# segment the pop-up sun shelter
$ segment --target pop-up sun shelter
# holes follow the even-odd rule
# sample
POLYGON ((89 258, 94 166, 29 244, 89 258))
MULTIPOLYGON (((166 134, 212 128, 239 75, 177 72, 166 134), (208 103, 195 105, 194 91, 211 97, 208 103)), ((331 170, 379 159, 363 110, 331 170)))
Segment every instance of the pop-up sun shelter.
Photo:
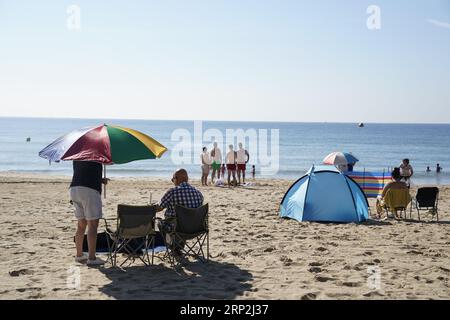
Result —
POLYGON ((367 220, 369 216, 368 207, 368 202, 364 193, 358 184, 352 179, 341 173, 331 166, 325 166, 315 167, 313 166, 306 175, 297 180, 290 188, 285 195, 280 206, 280 216, 286 218, 291 218, 300 221, 346 222, 361 222, 367 220))

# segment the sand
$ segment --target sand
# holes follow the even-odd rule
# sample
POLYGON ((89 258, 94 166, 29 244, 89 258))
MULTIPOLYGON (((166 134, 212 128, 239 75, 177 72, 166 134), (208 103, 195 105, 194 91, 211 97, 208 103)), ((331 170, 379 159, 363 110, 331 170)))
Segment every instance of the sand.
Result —
MULTIPOLYGON (((254 187, 232 189, 200 186, 198 180, 191 182, 201 190, 210 206, 210 242, 211 260, 208 264, 192 261, 174 269, 166 262, 155 258, 155 265, 147 267, 138 262, 124 270, 109 267, 93 268, 73 262, 74 252, 73 236, 76 224, 68 198, 69 178, 0 173, 0 299, 450 299, 450 187, 441 187, 440 204, 440 223, 430 222, 428 216, 422 221, 371 221, 361 224, 322 224, 280 219, 277 215, 279 202, 292 181, 270 180, 257 180, 254 187)), ((151 190, 155 199, 159 199, 170 185, 170 181, 154 179, 117 179, 108 184, 107 198, 104 202, 104 215, 109 218, 115 218, 117 203, 147 204, 151 190)))

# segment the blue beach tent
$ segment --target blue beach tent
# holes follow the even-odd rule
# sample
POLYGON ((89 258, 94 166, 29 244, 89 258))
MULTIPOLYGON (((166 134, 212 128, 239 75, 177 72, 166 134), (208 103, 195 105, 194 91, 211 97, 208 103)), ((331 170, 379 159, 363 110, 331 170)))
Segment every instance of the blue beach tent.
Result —
POLYGON ((367 220, 369 216, 368 210, 369 206, 366 196, 358 184, 351 178, 341 173, 334 166, 313 166, 307 173, 293 184, 286 193, 280 205, 280 216, 286 218, 291 218, 300 221, 346 222, 361 222, 367 220))

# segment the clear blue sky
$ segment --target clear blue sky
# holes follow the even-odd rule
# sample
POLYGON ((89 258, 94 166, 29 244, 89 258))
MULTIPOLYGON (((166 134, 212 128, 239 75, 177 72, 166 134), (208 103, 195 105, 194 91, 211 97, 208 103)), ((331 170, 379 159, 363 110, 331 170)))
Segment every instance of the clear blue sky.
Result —
POLYGON ((410 1, 348 0, 344 1, 230 0, 89 1, 81 0, 66 1, 0 0, 0 116, 40 116, 98 118, 177 119, 357 122, 450 122, 450 0, 410 1), (366 25, 368 6, 374 4, 381 8, 381 30, 369 30, 366 25), (69 16, 66 10, 73 3, 80 7, 81 27, 80 31, 70 31, 65 24, 69 16))

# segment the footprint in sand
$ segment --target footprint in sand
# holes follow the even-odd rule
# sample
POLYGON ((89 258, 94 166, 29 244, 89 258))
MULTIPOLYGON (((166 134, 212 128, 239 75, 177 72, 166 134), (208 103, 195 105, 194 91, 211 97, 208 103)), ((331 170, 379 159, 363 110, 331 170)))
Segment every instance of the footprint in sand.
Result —
POLYGON ((21 275, 29 275, 33 274, 33 271, 26 269, 21 269, 19 270, 14 270, 9 272, 9 275, 12 277, 17 277, 21 275))
POLYGON ((310 265, 308 266, 321 266, 324 264, 320 262, 312 262, 308 264, 310 265))
POLYGON ((292 264, 293 262, 293 260, 286 256, 282 256, 280 259, 283 263, 283 265, 288 266, 292 264))
POLYGON ((32 287, 28 288, 19 288, 15 290, 19 292, 31 291, 36 290, 36 291, 40 291, 43 289, 35 287, 32 287))
POLYGON ((348 282, 343 282, 342 285, 348 287, 360 287, 361 285, 362 284, 358 282, 346 281, 348 282))
POLYGON ((410 250, 412 251, 408 251, 407 254, 413 254, 418 255, 423 254, 423 252, 415 250, 410 250))
POLYGON ((314 273, 318 273, 322 272, 322 268, 318 267, 311 267, 309 270, 309 272, 314 273))
POLYGON ((334 280, 333 278, 324 276, 316 275, 315 280, 319 282, 326 282, 334 280))
POLYGON ((385 295, 377 291, 369 291, 371 292, 364 293, 363 296, 368 297, 372 297, 383 296, 385 295))
POLYGON ((314 293, 306 293, 308 294, 303 294, 305 295, 301 296, 300 300, 315 300, 317 297, 318 296, 314 293))
POLYGON ((363 263, 359 263, 353 266, 353 268, 354 270, 359 271, 363 270, 364 268, 363 269, 364 264, 363 263))

